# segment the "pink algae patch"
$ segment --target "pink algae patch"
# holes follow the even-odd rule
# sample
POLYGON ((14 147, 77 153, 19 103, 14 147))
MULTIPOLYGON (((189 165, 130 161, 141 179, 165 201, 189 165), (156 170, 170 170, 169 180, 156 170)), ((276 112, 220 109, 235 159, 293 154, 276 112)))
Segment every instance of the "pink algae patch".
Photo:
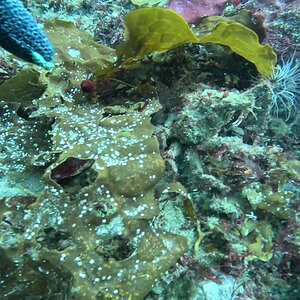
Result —
POLYGON ((176 12, 182 16, 188 23, 192 23, 197 22, 200 17, 215 15, 217 15, 223 11, 228 1, 226 0, 171 0, 168 7, 176 12))

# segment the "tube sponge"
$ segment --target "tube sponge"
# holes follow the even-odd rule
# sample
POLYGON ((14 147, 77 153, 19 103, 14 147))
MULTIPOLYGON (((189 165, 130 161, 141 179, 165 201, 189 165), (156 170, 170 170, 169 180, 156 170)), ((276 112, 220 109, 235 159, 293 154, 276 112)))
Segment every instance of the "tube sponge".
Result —
POLYGON ((0 0, 0 44, 3 48, 26 61, 34 63, 47 69, 53 67, 53 62, 54 52, 52 47, 45 34, 39 27, 30 13, 25 8, 19 0, 0 0))

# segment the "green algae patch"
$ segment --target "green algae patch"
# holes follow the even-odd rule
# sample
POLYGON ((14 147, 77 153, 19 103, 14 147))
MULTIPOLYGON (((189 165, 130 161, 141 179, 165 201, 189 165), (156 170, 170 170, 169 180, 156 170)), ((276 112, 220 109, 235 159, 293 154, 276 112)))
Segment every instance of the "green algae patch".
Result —
POLYGON ((142 113, 133 107, 119 114, 108 114, 109 108, 103 109, 97 105, 85 104, 67 108, 63 106, 57 107, 48 112, 48 116, 55 118, 51 133, 52 139, 52 150, 60 154, 57 160, 48 167, 43 178, 46 188, 31 207, 32 216, 27 223, 24 238, 32 247, 42 247, 37 258, 37 265, 42 261, 48 261, 50 266, 54 265, 70 276, 71 288, 64 294, 75 299, 129 299, 136 300, 143 299, 151 290, 155 284, 169 269, 187 249, 186 237, 166 232, 153 224, 153 218, 159 215, 160 211, 155 192, 155 186, 162 178, 164 171, 164 162, 160 155, 157 138, 153 135, 154 127, 150 121, 150 116, 160 107, 153 99, 142 113), (56 245, 54 240, 42 238, 50 228, 63 241, 63 247, 56 245))
POLYGON ((68 118, 69 114, 64 112, 56 114, 57 122, 53 128, 53 138, 55 150, 62 152, 57 162, 51 168, 56 168, 69 157, 73 157, 83 159, 93 159, 94 161, 92 168, 99 174, 98 179, 109 188, 114 196, 124 196, 133 197, 153 186, 162 175, 164 168, 164 164, 162 159, 159 154, 157 140, 152 135, 154 127, 150 122, 149 116, 147 116, 135 111, 129 112, 125 115, 118 115, 102 118, 104 112, 96 106, 92 107, 83 105, 73 112, 71 120, 68 118))
POLYGON ((238 23, 234 23, 230 24, 225 22, 220 22, 214 29, 212 32, 200 38, 199 41, 201 43, 218 43, 224 45, 229 46, 231 50, 253 63, 254 63, 258 71, 262 76, 266 77, 270 77, 272 73, 277 60, 277 57, 270 45, 262 46, 259 42, 258 37, 256 33, 250 29, 238 23))
POLYGON ((37 261, 28 255, 24 255, 24 249, 28 249, 31 245, 23 240, 19 240, 14 242, 14 247, 8 248, 0 248, 1 262, 0 268, 1 284, 1 297, 7 299, 25 299, 29 297, 39 299, 67 299, 70 289, 72 285, 71 274, 65 271, 58 265, 52 265, 47 258, 42 261, 37 261), (22 288, 14 288, 17 286, 22 286, 22 288), (18 266, 16 266, 16 261, 18 261, 18 266))
MULTIPOLYGON (((160 108, 159 102, 151 100, 143 112, 138 111, 138 104, 130 108, 118 107, 102 109, 98 104, 83 104, 70 107, 62 105, 47 110, 47 116, 53 120, 52 128, 48 130, 52 137, 48 150, 58 155, 55 161, 50 163, 43 177, 45 188, 30 207, 30 216, 23 221, 26 231, 19 234, 14 248, 4 249, 5 267, 18 259, 19 264, 9 278, 5 278, 5 292, 9 293, 14 283, 21 284, 16 274, 22 274, 22 282, 26 287, 14 292, 14 298, 23 298, 29 293, 33 296, 47 295, 47 291, 51 289, 51 296, 59 297, 63 296, 69 299, 143 299, 153 287, 187 249, 186 237, 164 231, 153 223, 153 219, 161 213, 155 193, 156 184, 161 180, 164 172, 164 162, 161 158, 157 139, 154 135, 154 126, 150 123, 151 115, 160 108), (25 247, 31 255, 22 255, 25 247)), ((10 232, 6 233, 7 243, 11 240, 10 232)))
POLYGON ((56 52, 54 63, 59 64, 63 63, 65 66, 88 67, 91 72, 98 68, 106 68, 111 62, 115 60, 115 53, 113 49, 95 42, 89 34, 77 28, 73 23, 56 19, 55 21, 49 21, 45 23, 44 28, 56 52))
POLYGON ((273 169, 270 175, 273 177, 279 178, 279 181, 282 183, 286 182, 288 178, 295 178, 296 180, 300 180, 300 161, 296 160, 291 160, 284 163, 283 163, 281 167, 277 169, 273 169))
POLYGON ((115 260, 113 257, 106 261, 100 259, 95 250, 95 242, 90 239, 90 234, 84 238, 90 242, 90 247, 80 249, 85 256, 80 256, 80 252, 76 249, 69 248, 61 253, 54 251, 45 251, 42 256, 46 258, 53 263, 64 266, 73 276, 73 288, 75 288, 75 299, 99 299, 103 300, 110 299, 118 300, 125 299, 139 300, 144 298, 154 286, 156 279, 161 278, 168 269, 173 265, 186 248, 186 243, 184 239, 179 240, 177 235, 159 232, 144 231, 144 235, 139 240, 137 247, 137 252, 123 260, 115 260), (64 257, 63 261, 59 258, 64 257), (85 259, 86 255, 89 259, 85 259), (156 234, 160 235, 157 238, 156 234))
POLYGON ((186 43, 197 43, 198 41, 196 37, 184 19, 178 14, 173 11, 159 8, 142 8, 128 13, 124 20, 125 32, 125 42, 117 46, 117 54, 119 59, 122 59, 122 66, 129 66, 142 59, 148 55, 156 53, 163 53, 171 49, 182 45, 186 43))
POLYGON ((55 107, 63 102, 70 107, 77 103, 86 102, 86 97, 82 92, 80 88, 81 82, 97 71, 105 72, 111 68, 116 59, 115 50, 95 42, 89 34, 77 28, 73 23, 65 21, 56 20, 45 22, 44 29, 55 50, 56 54, 54 61, 55 66, 52 70, 42 72, 39 78, 39 82, 47 87, 42 97, 38 102, 39 105, 45 107, 55 107))
POLYGON ((13 77, 1 84, 0 95, 0 101, 15 102, 21 103, 23 105, 31 105, 31 101, 40 97, 45 91, 47 85, 39 82, 39 76, 40 76, 39 72, 34 69, 27 68, 29 69, 24 69, 19 72, 13 77))
POLYGON ((272 251, 273 243, 272 244, 273 233, 271 225, 267 221, 262 221, 246 220, 241 232, 242 236, 246 238, 248 250, 252 253, 246 259, 249 260, 258 259, 265 262, 270 260, 273 255, 272 251))
POLYGON ((288 219, 292 215, 292 211, 290 207, 289 208, 289 203, 291 199, 295 194, 289 191, 282 190, 282 187, 279 186, 277 191, 273 191, 272 187, 269 184, 253 183, 243 188, 243 193, 251 204, 254 209, 258 208, 273 214, 281 218, 288 219))
POLYGON ((284 168, 287 172, 293 176, 298 180, 300 180, 300 161, 296 160, 290 160, 292 161, 288 161, 284 166, 284 168))

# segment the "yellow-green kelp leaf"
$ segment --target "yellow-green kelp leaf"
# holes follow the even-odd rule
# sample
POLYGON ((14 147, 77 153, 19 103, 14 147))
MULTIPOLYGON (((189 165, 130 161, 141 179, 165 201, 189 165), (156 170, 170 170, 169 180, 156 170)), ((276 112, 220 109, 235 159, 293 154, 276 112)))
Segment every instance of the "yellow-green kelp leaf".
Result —
POLYGON ((118 65, 122 68, 129 68, 137 66, 145 56, 157 53, 163 53, 171 49, 187 43, 216 43, 228 46, 234 52, 238 54, 254 64, 261 75, 265 77, 270 77, 277 60, 276 55, 270 45, 263 46, 259 42, 258 36, 254 31, 239 23, 234 22, 230 24, 223 21, 216 25, 212 32, 198 39, 187 23, 180 15, 171 10, 159 8, 142 8, 131 12, 126 16, 124 24, 125 28, 125 42, 117 46, 118 65))
POLYGON ((122 66, 128 65, 129 66, 133 65, 133 61, 138 61, 144 58, 144 56, 156 53, 163 53, 171 49, 190 42, 195 43, 199 41, 192 31, 185 20, 178 14, 171 10, 159 8, 142 8, 131 12, 125 17, 124 25, 125 27, 125 42, 117 46, 117 56, 123 61, 122 66))
POLYGON ((265 77, 270 77, 272 73, 275 63, 276 65, 277 57, 270 45, 262 46, 259 42, 258 37, 256 33, 250 29, 238 23, 234 23, 230 24, 225 22, 220 22, 215 28, 212 32, 200 38, 198 42, 205 43, 210 42, 214 43, 218 43, 224 45, 229 46, 232 51, 238 54, 254 64, 261 75, 265 77))
POLYGON ((230 16, 226 17, 222 16, 210 16, 202 17, 199 21, 199 25, 193 30, 197 37, 200 38, 206 34, 211 33, 214 29, 218 23, 222 22, 231 23, 238 23, 254 31, 258 36, 260 43, 266 36, 265 29, 260 22, 255 22, 255 17, 253 16, 253 12, 245 9, 241 9, 237 14, 230 16))

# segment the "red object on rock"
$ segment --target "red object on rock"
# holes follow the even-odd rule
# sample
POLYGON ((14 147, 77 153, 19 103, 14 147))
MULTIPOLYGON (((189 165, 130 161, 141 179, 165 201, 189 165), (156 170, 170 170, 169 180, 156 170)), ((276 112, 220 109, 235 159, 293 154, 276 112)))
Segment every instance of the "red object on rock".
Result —
POLYGON ((228 1, 226 0, 171 0, 168 7, 176 12, 182 16, 188 23, 192 23, 197 22, 200 17, 208 16, 217 15, 223 11, 228 1))
POLYGON ((91 167, 91 165, 95 162, 91 159, 81 159, 74 157, 68 157, 67 159, 51 170, 51 179, 57 182, 63 180, 63 179, 67 179, 75 176, 78 175, 85 170, 91 167))
POLYGON ((90 93, 95 91, 96 89, 96 83, 92 80, 88 79, 81 81, 81 90, 85 93, 90 93))

